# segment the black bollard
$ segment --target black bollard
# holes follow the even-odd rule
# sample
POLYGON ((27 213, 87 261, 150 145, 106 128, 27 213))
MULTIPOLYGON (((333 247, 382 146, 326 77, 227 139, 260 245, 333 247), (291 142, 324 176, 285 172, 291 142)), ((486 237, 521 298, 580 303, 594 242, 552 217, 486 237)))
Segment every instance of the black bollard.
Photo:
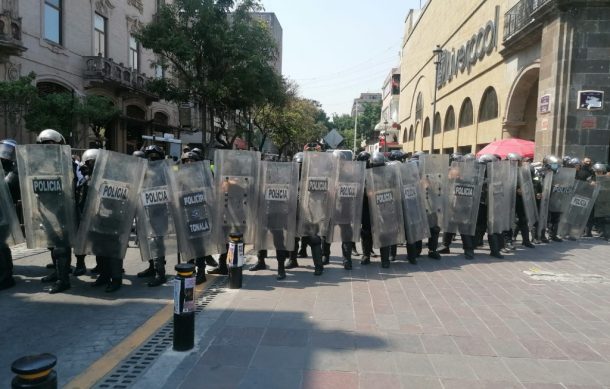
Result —
POLYGON ((175 265, 175 270, 177 271, 177 275, 174 280, 174 323, 173 346, 173 351, 188 351, 194 347, 195 303, 194 299, 195 289, 195 276, 194 278, 195 265, 187 263, 175 265))
POLYGON ((27 356, 18 359, 12 363, 11 368, 12 372, 16 374, 12 381, 12 389, 57 389, 57 375, 53 368, 56 365, 57 359, 54 355, 47 353, 37 355, 27 356))
POLYGON ((230 289, 240 289, 242 286, 242 279, 244 260, 244 251, 243 234, 239 232, 234 232, 229 234, 230 241, 227 256, 227 264, 229 268, 229 285, 230 289))

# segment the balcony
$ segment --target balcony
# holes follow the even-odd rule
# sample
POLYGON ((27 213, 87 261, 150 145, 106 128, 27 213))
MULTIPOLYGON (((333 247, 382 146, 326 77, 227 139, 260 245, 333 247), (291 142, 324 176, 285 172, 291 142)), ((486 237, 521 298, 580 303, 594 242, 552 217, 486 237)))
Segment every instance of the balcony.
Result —
POLYGON ((118 64, 114 62, 111 58, 106 58, 99 56, 84 56, 85 68, 84 77, 88 84, 88 87, 100 87, 113 90, 118 94, 123 93, 145 97, 147 103, 160 100, 157 95, 147 90, 146 86, 149 80, 147 76, 131 68, 125 67, 122 63, 118 64))
POLYGON ((21 22, 21 18, 18 18, 12 10, 3 9, 0 14, 0 57, 5 58, 14 55, 19 55, 27 49, 22 45, 21 34, 22 36, 21 22))
POLYGON ((554 6, 557 0, 521 0, 507 12, 504 17, 504 29, 503 44, 505 48, 501 51, 504 56, 509 51, 511 52, 515 50, 520 49, 540 40, 542 23, 543 18, 554 6))

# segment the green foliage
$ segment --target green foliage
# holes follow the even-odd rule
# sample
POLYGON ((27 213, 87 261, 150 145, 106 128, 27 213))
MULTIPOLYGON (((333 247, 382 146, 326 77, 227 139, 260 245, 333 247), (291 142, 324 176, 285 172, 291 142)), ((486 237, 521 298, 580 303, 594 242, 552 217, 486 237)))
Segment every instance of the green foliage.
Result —
POLYGON ((358 120, 358 126, 357 130, 359 138, 364 139, 369 139, 373 137, 374 129, 380 119, 381 115, 381 103, 366 103, 359 109, 358 120))
POLYGON ((100 143, 101 144, 105 135, 105 128, 109 123, 119 117, 121 110, 115 107, 112 100, 104 96, 90 95, 84 98, 78 105, 76 108, 76 115, 82 122, 87 123, 94 134, 100 143))
POLYGON ((0 82, 0 114, 3 118, 6 127, 9 131, 9 137, 16 137, 16 132, 20 125, 21 120, 30 108, 31 102, 37 98, 37 90, 33 83, 36 76, 31 72, 28 76, 24 76, 14 81, 6 81, 0 82))
POLYGON ((47 128, 51 128, 56 130, 66 137, 68 137, 76 124, 76 112, 79 102, 78 98, 71 93, 52 93, 45 95, 36 97, 32 102, 29 111, 25 116, 26 126, 30 131, 37 132, 41 131, 47 128))

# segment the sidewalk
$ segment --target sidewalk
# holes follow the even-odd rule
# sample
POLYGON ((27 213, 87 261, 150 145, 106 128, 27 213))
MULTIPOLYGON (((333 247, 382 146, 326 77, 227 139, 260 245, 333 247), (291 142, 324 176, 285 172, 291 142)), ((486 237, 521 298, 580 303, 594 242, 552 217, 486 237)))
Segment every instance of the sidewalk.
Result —
MULTIPOLYGON (((378 257, 369 266, 361 266, 356 256, 352 272, 341 269, 339 244, 333 244, 333 256, 322 277, 314 277, 311 258, 299 260, 303 267, 289 271, 287 280, 275 281, 275 260, 267 260, 272 269, 254 273, 244 271, 244 288, 235 291, 220 287, 206 293, 196 320, 196 348, 188 353, 171 352, 171 343, 148 352, 151 360, 132 383, 106 387, 165 388, 401 388, 601 388, 610 386, 610 245, 597 239, 542 245, 533 250, 522 249, 500 261, 478 250, 476 260, 466 261, 456 247, 439 262, 422 256, 417 266, 406 263, 404 247, 399 248, 399 260, 388 269, 380 269, 378 257)), ((90 276, 79 277, 68 294, 47 295, 37 277, 46 274, 47 252, 15 260, 15 272, 20 278, 17 287, 0 293, 0 308, 5 314, 0 317, 0 387, 9 387, 11 361, 23 355, 47 351, 57 355, 60 387, 65 387, 91 366, 114 369, 138 350, 139 345, 156 338, 151 320, 156 319, 164 342, 172 338, 164 323, 171 318, 172 284, 159 288, 148 288, 133 275, 144 268, 136 249, 129 249, 125 268, 128 285, 112 296, 88 286, 90 276), (122 359, 116 351, 124 344, 122 359)), ((89 268, 94 259, 87 258, 89 268)))

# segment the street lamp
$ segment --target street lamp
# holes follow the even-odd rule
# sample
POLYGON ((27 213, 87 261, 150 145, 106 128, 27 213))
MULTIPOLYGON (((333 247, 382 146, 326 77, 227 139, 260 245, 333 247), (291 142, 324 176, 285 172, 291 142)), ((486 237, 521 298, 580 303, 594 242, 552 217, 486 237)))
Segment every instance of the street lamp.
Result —
POLYGON ((439 70, 439 66, 441 62, 441 55, 443 51, 439 45, 436 45, 436 47, 433 51, 434 58, 435 72, 434 99, 433 97, 433 115, 431 136, 430 147, 430 154, 434 154, 434 134, 436 126, 436 109, 437 91, 439 84, 438 80, 439 78, 438 72, 439 70))
POLYGON ((359 105, 356 101, 355 106, 355 116, 354 135, 354 143, 353 141, 354 147, 354 154, 356 154, 357 150, 356 144, 357 140, 357 133, 358 115, 358 109, 359 105))

